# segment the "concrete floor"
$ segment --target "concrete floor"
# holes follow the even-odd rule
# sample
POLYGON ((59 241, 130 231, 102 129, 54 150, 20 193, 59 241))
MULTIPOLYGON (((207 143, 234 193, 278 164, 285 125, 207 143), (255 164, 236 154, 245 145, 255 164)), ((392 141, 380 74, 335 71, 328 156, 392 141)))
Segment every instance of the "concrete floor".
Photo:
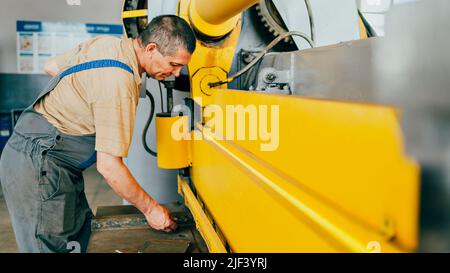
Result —
MULTIPOLYGON (((116 195, 103 178, 96 170, 95 165, 83 172, 85 183, 85 190, 88 201, 93 212, 95 214, 98 206, 115 205, 122 205, 122 199, 116 195)), ((0 253, 11 253, 18 251, 7 207, 0 188, 0 253)))

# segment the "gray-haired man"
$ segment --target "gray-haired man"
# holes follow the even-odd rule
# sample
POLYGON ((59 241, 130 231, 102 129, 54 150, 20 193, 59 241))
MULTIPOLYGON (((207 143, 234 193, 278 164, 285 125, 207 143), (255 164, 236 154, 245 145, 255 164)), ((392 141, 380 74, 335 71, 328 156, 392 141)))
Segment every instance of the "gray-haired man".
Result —
POLYGON ((70 51, 49 61, 45 66, 46 72, 54 77, 46 88, 29 108, 25 110, 18 122, 13 134, 3 152, 0 164, 0 179, 20 252, 66 252, 68 241, 78 241, 85 252, 90 233, 90 219, 92 214, 85 197, 82 171, 97 161, 97 169, 116 193, 139 209, 145 216, 150 226, 158 230, 170 231, 176 229, 176 224, 171 218, 167 209, 161 206, 142 189, 122 161, 122 157, 126 157, 130 146, 141 81, 142 72, 160 81, 171 74, 178 76, 182 67, 188 63, 195 48, 194 32, 184 20, 174 15, 155 17, 137 39, 120 39, 108 36, 99 36, 89 40, 70 51))

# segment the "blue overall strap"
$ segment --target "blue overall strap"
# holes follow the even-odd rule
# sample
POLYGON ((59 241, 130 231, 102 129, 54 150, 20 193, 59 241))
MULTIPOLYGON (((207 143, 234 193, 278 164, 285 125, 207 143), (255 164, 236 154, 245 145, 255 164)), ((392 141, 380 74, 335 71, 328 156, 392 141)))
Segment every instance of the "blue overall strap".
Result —
MULTIPOLYGON (((115 67, 123 69, 134 75, 133 70, 126 64, 122 62, 116 60, 110 59, 101 59, 79 64, 71 67, 59 74, 59 80, 66 76, 74 73, 86 70, 97 68, 111 67, 115 67)), ((96 152, 94 151, 90 158, 80 164, 79 166, 82 170, 87 168, 96 162, 96 152)))
POLYGON ((134 75, 133 70, 126 64, 122 62, 112 59, 100 59, 79 64, 71 67, 59 74, 59 77, 62 78, 68 75, 78 72, 91 69, 98 68, 111 67, 115 67, 123 69, 134 75))
POLYGON ((67 69, 51 79, 50 81, 44 89, 30 106, 26 110, 30 109, 42 98, 50 92, 57 86, 61 79, 68 75, 78 72, 91 69, 97 68, 112 67, 116 67, 124 70, 134 75, 133 70, 126 64, 116 60, 110 59, 99 59, 101 60, 96 60, 83 63, 73 66, 67 69))
POLYGON ((79 168, 84 169, 88 168, 89 167, 95 163, 97 159, 97 154, 95 150, 92 155, 91 154, 90 158, 80 163, 79 168))

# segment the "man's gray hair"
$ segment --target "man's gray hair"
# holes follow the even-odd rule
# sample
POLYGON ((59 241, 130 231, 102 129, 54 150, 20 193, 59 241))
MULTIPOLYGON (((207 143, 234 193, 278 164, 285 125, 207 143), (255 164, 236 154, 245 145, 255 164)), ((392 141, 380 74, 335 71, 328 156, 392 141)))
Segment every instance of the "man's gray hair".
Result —
POLYGON ((150 43, 155 43, 159 51, 165 56, 175 54, 180 47, 192 54, 194 52, 196 45, 196 40, 194 32, 186 21, 180 17, 173 15, 161 15, 152 19, 144 31, 140 33, 138 38, 144 47, 150 43))

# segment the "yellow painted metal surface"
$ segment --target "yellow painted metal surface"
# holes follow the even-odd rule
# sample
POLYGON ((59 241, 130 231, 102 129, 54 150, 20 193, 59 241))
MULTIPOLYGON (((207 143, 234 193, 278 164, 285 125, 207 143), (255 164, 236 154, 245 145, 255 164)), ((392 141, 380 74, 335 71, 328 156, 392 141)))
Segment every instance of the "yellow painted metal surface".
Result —
MULTIPOLYGON (((191 80, 192 91, 191 92, 192 98, 198 103, 202 105, 207 105, 211 100, 211 96, 216 90, 205 90, 209 88, 205 85, 207 78, 214 79, 225 80, 230 69, 235 53, 235 48, 239 38, 241 25, 241 20, 239 19, 231 33, 221 41, 214 44, 210 44, 197 40, 196 49, 188 65, 188 69, 191 80), (203 81, 204 90, 202 91, 202 83, 203 81)), ((189 9, 190 1, 180 1, 179 10, 179 16, 190 22, 189 17, 189 9)), ((221 88, 227 88, 224 84, 221 88)))
POLYGON ((187 132, 182 130, 188 128, 188 116, 176 116, 172 117, 168 116, 162 116, 156 115, 156 136, 157 158, 158 167, 164 169, 178 169, 188 167, 190 163, 188 142, 183 137, 187 132))
POLYGON ((359 23, 360 33, 360 39, 367 39, 368 37, 368 35, 362 19, 361 18, 360 16, 358 19, 359 23))
MULTIPOLYGON (((218 43, 206 43, 198 40, 196 50, 188 67, 191 80, 191 96, 202 108, 203 114, 214 107, 225 113, 228 106, 254 107, 258 110, 267 106, 267 115, 276 114, 277 125, 269 119, 268 130, 277 130, 270 142, 261 138, 251 139, 249 133, 244 133, 248 139, 239 139, 239 128, 255 128, 251 124, 238 127, 240 121, 261 123, 261 114, 237 117, 233 125, 230 121, 232 116, 223 115, 224 124, 230 123, 234 132, 228 136, 227 129, 217 125, 210 127, 213 117, 204 117, 205 126, 198 124, 193 134, 197 139, 190 142, 192 180, 198 196, 185 194, 190 192, 186 183, 181 183, 183 195, 188 198, 197 221, 212 224, 225 238, 232 252, 389 252, 414 251, 417 246, 418 220, 419 170, 415 163, 404 154, 402 137, 397 114, 395 109, 383 106, 310 99, 292 96, 270 95, 259 93, 227 90, 225 85, 211 90, 206 83, 226 79, 235 53, 235 49, 240 33, 240 20, 228 36, 218 43), (261 148, 271 146, 276 148, 267 150, 261 148)), ((234 17, 218 15, 221 5, 232 5, 247 2, 238 0, 219 3, 212 1, 204 4, 204 11, 189 11, 198 5, 191 1, 180 1, 179 15, 191 23, 199 21, 189 17, 193 14, 214 25, 234 17), (208 12, 211 17, 201 16, 202 12, 208 12)), ((217 241, 210 228, 202 233, 208 244, 214 245, 217 241)), ((203 34, 211 31, 211 36, 218 35, 213 27, 204 24, 203 34)))
POLYGON ((148 14, 147 9, 131 10, 125 10, 125 5, 126 7, 127 0, 123 0, 122 9, 121 19, 122 23, 123 29, 124 34, 129 38, 130 38, 125 27, 125 20, 131 18, 147 17, 148 14))
POLYGON ((279 146, 275 151, 264 152, 260 149, 261 141, 235 140, 221 140, 216 138, 221 135, 201 126, 194 134, 199 134, 203 130, 203 140, 192 141, 192 178, 198 194, 207 206, 209 212, 229 243, 233 252, 368 252, 373 246, 383 252, 414 251, 417 246, 418 206, 418 167, 403 154, 402 138, 395 110, 388 107, 307 99, 297 97, 224 90, 219 90, 214 96, 214 104, 223 109, 228 105, 279 105, 279 146))
POLYGON ((147 10, 145 9, 140 9, 142 10, 123 11, 122 15, 122 19, 131 18, 139 17, 143 17, 147 16, 147 10))
POLYGON ((184 198, 185 204, 191 212, 196 222, 196 226, 203 238, 204 238, 210 253, 225 253, 227 252, 222 241, 221 240, 214 229, 210 221, 203 211, 202 206, 197 199, 191 190, 188 184, 184 178, 178 175, 178 191, 184 198))
POLYGON ((193 27, 206 36, 215 37, 221 37, 232 31, 236 26, 241 17, 240 13, 257 2, 257 0, 236 0, 232 1, 214 0, 191 0, 189 6, 189 15, 188 17, 193 27))

